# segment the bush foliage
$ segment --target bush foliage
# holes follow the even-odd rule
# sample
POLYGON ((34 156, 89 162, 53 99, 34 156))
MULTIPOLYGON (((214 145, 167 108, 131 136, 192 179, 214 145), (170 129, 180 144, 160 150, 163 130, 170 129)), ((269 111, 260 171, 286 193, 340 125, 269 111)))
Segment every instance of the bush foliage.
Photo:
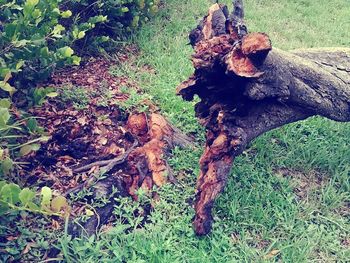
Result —
POLYGON ((157 12, 159 1, 139 0, 72 0, 68 1, 58 0, 0 0, 0 25, 1 29, 0 48, 0 88, 11 95, 15 92, 15 88, 27 88, 34 85, 39 81, 46 80, 54 69, 69 64, 79 65, 80 57, 76 55, 82 47, 86 47, 86 43, 97 45, 107 41, 111 35, 115 40, 136 28, 144 21, 157 12))
MULTIPOLYGON (((68 65, 79 65, 81 61, 81 55, 92 46, 94 50, 99 50, 102 44, 108 41, 119 40, 146 21, 158 11, 159 1, 155 0, 54 0, 0 0, 0 177, 9 176, 16 166, 14 159, 40 149, 40 143, 49 139, 38 125, 35 119, 22 112, 20 118, 14 112, 14 101, 20 101, 22 105, 40 105, 46 97, 57 96, 55 92, 49 88, 36 88, 37 84, 48 79, 55 69, 68 65)), ((16 195, 20 193, 19 186, 7 185, 3 187, 0 183, 0 211, 4 208, 16 208, 16 202, 9 202, 1 197, 13 196, 13 188, 16 195)), ((32 207, 21 207, 17 210, 34 208, 32 207)))

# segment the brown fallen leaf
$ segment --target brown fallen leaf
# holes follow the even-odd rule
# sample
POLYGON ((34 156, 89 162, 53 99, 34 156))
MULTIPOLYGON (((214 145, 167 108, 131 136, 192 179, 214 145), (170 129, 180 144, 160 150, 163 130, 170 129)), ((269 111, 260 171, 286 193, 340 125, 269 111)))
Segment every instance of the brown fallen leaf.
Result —
POLYGON ((32 247, 36 247, 37 246, 35 242, 28 242, 25 247, 21 253, 23 255, 28 253, 32 247))
POLYGON ((110 146, 106 147, 103 152, 106 154, 109 154, 117 156, 121 154, 125 153, 125 149, 119 147, 113 142, 110 146))
POLYGON ((55 230, 59 230, 61 228, 59 222, 53 219, 52 220, 52 229, 55 230))
POLYGON ((95 82, 95 79, 91 77, 87 79, 87 81, 90 85, 91 84, 95 82))
POLYGON ((61 120, 60 119, 56 119, 53 123, 56 127, 57 126, 61 124, 61 120))
POLYGON ((78 117, 77 122, 83 126, 85 126, 87 123, 87 118, 84 116, 79 118, 78 117))
POLYGON ((103 119, 103 124, 106 125, 112 125, 112 120, 108 118, 104 120, 103 119))
POLYGON ((5 238, 9 241, 12 241, 18 239, 18 236, 8 236, 5 238))
POLYGON ((109 140, 105 137, 101 137, 99 140, 99 143, 102 145, 106 145, 108 141, 109 140))
POLYGON ((280 253, 280 250, 276 250, 278 249, 270 251, 267 255, 264 256, 264 259, 269 259, 273 258, 280 253))
POLYGON ((66 155, 62 156, 60 156, 56 159, 59 161, 65 164, 67 164, 75 160, 74 159, 74 158, 70 156, 66 155))

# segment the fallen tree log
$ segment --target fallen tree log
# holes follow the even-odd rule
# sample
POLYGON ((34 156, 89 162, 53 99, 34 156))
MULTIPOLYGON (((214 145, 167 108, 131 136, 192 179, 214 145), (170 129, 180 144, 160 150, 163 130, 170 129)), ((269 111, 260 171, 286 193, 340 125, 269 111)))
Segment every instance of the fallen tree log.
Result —
POLYGON ((189 38, 195 52, 192 59, 195 70, 194 74, 177 88, 177 94, 182 96, 185 100, 192 100, 195 94, 202 100, 195 107, 196 114, 201 124, 207 129, 205 150, 200 160, 200 172, 197 183, 194 226, 195 232, 199 235, 204 235, 210 232, 213 219, 211 213, 214 201, 225 185, 234 158, 242 153, 248 143, 260 135, 272 129, 316 115, 342 122, 350 121, 350 48, 330 48, 297 50, 286 52, 272 47, 269 37, 263 33, 248 33, 244 20, 243 4, 241 0, 235 0, 233 13, 229 14, 226 5, 216 4, 210 7, 208 14, 190 34, 189 38))

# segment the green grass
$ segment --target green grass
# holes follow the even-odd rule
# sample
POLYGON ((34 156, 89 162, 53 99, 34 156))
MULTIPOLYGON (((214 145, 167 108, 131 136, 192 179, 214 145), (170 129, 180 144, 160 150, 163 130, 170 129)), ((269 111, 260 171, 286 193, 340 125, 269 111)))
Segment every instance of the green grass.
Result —
MULTIPOLYGON (((61 238, 65 261, 70 262, 330 262, 349 262, 350 250, 345 241, 350 239, 349 205, 350 199, 350 125, 337 123, 319 118, 313 118, 306 121, 289 125, 264 135, 257 139, 243 155, 236 160, 226 189, 217 202, 214 213, 215 221, 212 234, 203 238, 196 238, 191 227, 191 220, 194 213, 189 203, 193 200, 195 180, 198 170, 198 158, 202 152, 176 149, 170 163, 180 179, 178 185, 168 185, 159 190, 160 201, 156 203, 148 224, 143 228, 136 228, 139 219, 131 214, 127 226, 119 222, 93 240, 61 238), (297 187, 307 189, 303 197, 299 198, 296 192, 297 187), (278 170, 288 169, 288 176, 279 176, 278 170), (315 174, 322 175, 322 183, 318 184, 315 174), (131 231, 125 233, 125 227, 132 227, 131 231), (303 181, 300 174, 310 178, 303 181)), ((166 7, 157 18, 143 27, 134 41, 141 47, 141 56, 122 68, 123 72, 137 81, 147 94, 151 96, 169 119, 186 132, 195 133, 199 143, 203 143, 203 130, 194 118, 193 103, 184 102, 175 95, 175 87, 189 76, 193 70, 189 59, 192 49, 186 45, 188 32, 205 13, 211 2, 206 0, 167 0, 166 7), (156 73, 138 70, 146 65, 152 67, 156 73)), ((346 0, 319 1, 295 0, 282 1, 272 0, 248 0, 246 4, 247 23, 251 31, 264 31, 270 35, 274 46, 285 49, 327 46, 350 46, 349 29, 350 2, 346 0)), ((136 209, 129 199, 116 208, 115 214, 136 209)))
POLYGON ((81 87, 76 87, 72 85, 66 85, 68 86, 63 86, 59 91, 59 98, 62 104, 66 106, 67 105, 72 104, 75 109, 79 109, 81 110, 87 108, 88 105, 91 98, 90 94, 89 93, 85 88, 81 87))

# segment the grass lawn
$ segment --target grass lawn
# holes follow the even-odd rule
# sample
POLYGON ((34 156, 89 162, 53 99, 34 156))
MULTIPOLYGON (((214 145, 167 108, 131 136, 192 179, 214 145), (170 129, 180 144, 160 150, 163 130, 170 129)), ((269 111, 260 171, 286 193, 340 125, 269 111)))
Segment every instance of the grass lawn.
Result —
MULTIPOLYGON (((77 239, 69 242, 63 238, 62 243, 67 250, 66 260, 73 262, 113 262, 117 260, 129 262, 259 262, 270 261, 293 262, 314 262, 347 261, 350 257, 350 225, 349 221, 350 125, 337 123, 318 118, 314 118, 300 123, 289 125, 260 137, 235 163, 227 188, 218 201, 215 210, 216 221, 211 235, 202 239, 194 236, 190 223, 194 213, 188 202, 193 198, 195 178, 198 170, 197 162, 201 151, 180 150, 176 149, 170 162, 174 170, 182 176, 178 186, 169 185, 158 191, 161 197, 150 217, 151 222, 142 229, 135 229, 128 234, 123 233, 124 226, 116 224, 115 228, 104 233, 94 240, 77 239)), ((205 13, 212 1, 202 0, 168 0, 166 7, 157 19, 143 27, 134 41, 140 46, 142 53, 135 61, 116 70, 134 78, 157 103, 165 115, 186 132, 195 133, 200 145, 203 140, 203 131, 196 122, 193 111, 193 104, 184 102, 174 94, 176 86, 190 75, 193 70, 189 59, 192 49, 186 45, 188 32, 205 13), (156 73, 137 70, 144 65, 150 65, 156 73)), ((251 31, 263 31, 269 33, 274 46, 285 49, 328 46, 350 46, 350 39, 348 35, 350 4, 347 0, 325 1, 309 1, 299 0, 279 1, 269 0, 253 1, 245 1, 247 23, 251 31)), ((124 213, 133 209, 126 203, 115 210, 124 213)), ((139 220, 131 215, 131 225, 139 220)))
MULTIPOLYGON (((204 135, 194 116, 193 103, 184 102, 174 94, 176 86, 190 75, 193 69, 189 59, 192 49, 187 44, 188 32, 205 13, 212 1, 206 0, 166 0, 166 5, 157 18, 143 27, 133 41, 141 48, 141 54, 128 64, 110 71, 131 76, 158 105, 162 111, 171 121, 185 132, 195 134, 199 145, 197 151, 175 149, 169 162, 179 178, 179 185, 167 185, 158 191, 160 198, 144 228, 137 228, 140 218, 134 215, 134 209, 141 209, 142 203, 150 201, 145 197, 140 199, 139 203, 133 203, 128 199, 122 200, 114 212, 128 218, 128 226, 117 221, 114 227, 102 232, 98 237, 87 239, 83 238, 71 239, 63 234, 59 244, 66 262, 281 262, 350 262, 350 125, 338 123, 319 118, 314 118, 298 123, 292 124, 268 133, 256 140, 242 156, 236 160, 226 189, 218 200, 214 210, 215 220, 212 233, 208 237, 199 238, 194 235, 191 224, 194 212, 190 204, 193 198, 199 158, 204 135), (138 70, 146 65, 155 71, 138 70), (125 228, 131 229, 125 234, 125 228)), ((319 1, 296 0, 246 0, 246 21, 250 31, 262 31, 269 34, 275 47, 285 49, 328 46, 350 46, 350 4, 348 0, 319 1)))

